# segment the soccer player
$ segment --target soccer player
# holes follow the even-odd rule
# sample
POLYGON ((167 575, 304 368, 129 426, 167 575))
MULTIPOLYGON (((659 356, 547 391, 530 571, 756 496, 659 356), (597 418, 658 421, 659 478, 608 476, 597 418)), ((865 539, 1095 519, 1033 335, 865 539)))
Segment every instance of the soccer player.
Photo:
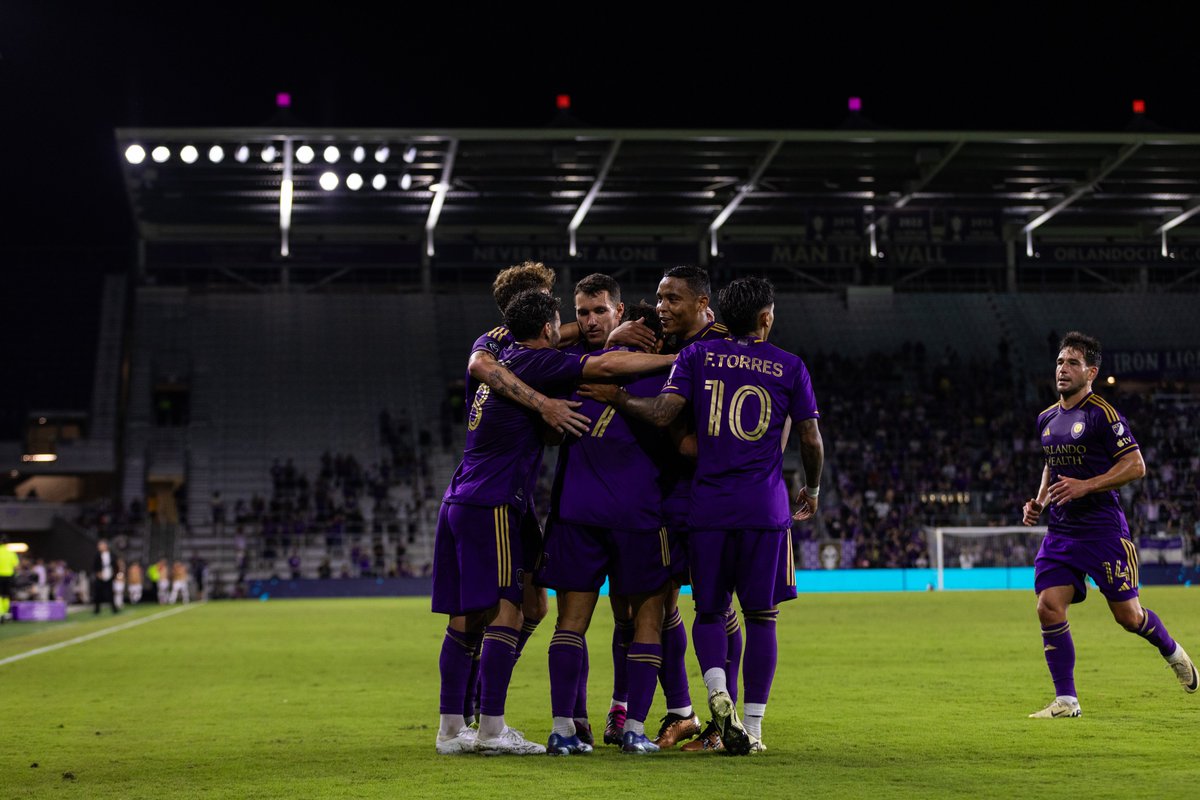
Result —
MULTIPOLYGON (((690 491, 694 467, 693 460, 671 453, 665 475, 668 485, 664 499, 664 522, 673 546, 683 549, 675 586, 666 606, 663 637, 663 667, 660 674, 667 709, 654 744, 663 750, 684 741, 700 736, 683 747, 686 751, 720 749, 720 738, 711 722, 703 732, 692 707, 686 667, 687 634, 678 610, 679 586, 689 582, 686 553, 690 491)), ((729 334, 725 325, 713 321, 709 275, 704 269, 692 266, 679 266, 666 271, 658 286, 656 309, 668 340, 664 352, 678 352, 698 341, 723 339, 729 334)), ((737 699, 737 671, 741 663, 742 637, 740 625, 730 605, 726 618, 727 645, 730 661, 726 666, 731 679, 733 699, 737 699)), ((624 710, 614 702, 610 725, 606 727, 605 741, 609 740, 609 727, 619 727, 624 710)), ((671 432, 677 441, 691 428, 686 419, 679 419, 671 432)))
MULTIPOLYGON (((480 384, 487 384, 490 389, 538 414, 551 431, 576 435, 587 433, 591 421, 576 411, 579 403, 546 396, 523 382, 498 360, 499 354, 515 342, 508 329, 501 324, 477 338, 471 349, 466 382, 466 406, 471 407, 480 384)), ((549 295, 557 278, 554 270, 539 262, 527 262, 501 270, 493 284, 493 297, 501 314, 516 295, 525 290, 539 290, 549 295)), ((545 589, 526 582, 523 604, 524 623, 518 637, 516 652, 519 657, 526 643, 546 614, 548 605, 545 589)), ((528 511, 521 519, 518 529, 529 561, 521 566, 528 572, 532 571, 537 556, 541 551, 542 532, 530 497, 528 511)), ((653 337, 636 326, 625 326, 615 337, 615 343, 622 341, 635 346, 653 344, 653 337)), ((476 691, 469 691, 466 700, 465 715, 472 716, 476 708, 476 691)), ((580 337, 580 324, 569 323, 568 343, 580 337)), ((478 656, 477 652, 470 686, 477 687, 478 656)))
POLYGON ((1104 595, 1118 624, 1157 647, 1187 693, 1195 692, 1200 684, 1193 662, 1154 612, 1141 606, 1139 599, 1137 549, 1132 543, 1117 489, 1145 475, 1145 462, 1126 420, 1112 405, 1091 391, 1101 363, 1101 345, 1095 338, 1073 331, 1062 338, 1056 364, 1056 387, 1061 399, 1038 416, 1037 429, 1046 462, 1037 496, 1024 504, 1023 523, 1034 526, 1045 509, 1048 515, 1048 532, 1035 559, 1035 588, 1045 656, 1056 693, 1055 699, 1031 718, 1066 718, 1082 716, 1074 681, 1075 652, 1067 615, 1069 605, 1087 598, 1086 575, 1091 577, 1104 595))
POLYGON ((691 488, 688 552, 697 617, 692 639, 709 694, 709 707, 725 751, 738 755, 764 750, 761 727, 777 662, 775 623, 778 603, 797 597, 789 519, 809 519, 817 510, 824 449, 817 423, 819 415, 807 369, 800 358, 766 343, 775 318, 772 284, 760 277, 734 280, 719 296, 720 311, 730 332, 725 339, 695 342, 680 353, 665 386, 656 398, 638 398, 621 389, 611 390, 592 385, 581 387, 581 394, 608 400, 620 410, 659 425, 669 425, 689 404, 696 429, 697 465, 691 488), (726 617, 731 592, 737 595, 746 621, 745 667, 743 671, 745 726, 739 718, 728 687, 726 617), (782 471, 782 439, 789 417, 800 432, 801 455, 808 486, 797 497, 799 509, 792 518, 782 471))
MULTIPOLYGON (((604 404, 588 401, 582 411, 597 420, 590 434, 567 444, 560 450, 552 510, 538 580, 557 589, 558 618, 549 653, 553 726, 546 751, 562 755, 590 752, 592 748, 577 737, 578 720, 571 719, 586 643, 584 638, 606 576, 617 607, 630 610, 634 636, 626 654, 629 685, 629 719, 622 742, 623 752, 644 753, 659 749, 645 736, 644 725, 661 664, 663 607, 674 569, 662 520, 662 499, 658 473, 665 439, 659 431, 642 423, 633 424, 604 404)), ((607 275, 590 275, 576 286, 576 315, 586 335, 586 348, 602 347, 623 309, 617 282, 607 275)), ((627 391, 646 398, 658 394, 665 377, 652 375, 626 382, 627 391)))
MULTIPOLYGON (((533 413, 495 393, 486 384, 479 386, 469 412, 465 454, 444 496, 435 537, 433 611, 451 616, 440 656, 441 687, 440 722, 435 749, 444 755, 468 752, 528 754, 545 752, 543 746, 527 741, 521 733, 504 725, 504 706, 523 618, 521 610, 524 579, 522 541, 511 535, 528 506, 542 452, 542 438, 533 413), (481 711, 477 736, 468 726, 463 713, 475 646, 480 645, 481 711)), ((505 323, 517 342, 500 352, 500 360, 514 375, 539 392, 564 393, 577 378, 605 379, 665 368, 672 360, 669 356, 620 352, 578 357, 556 351, 560 326, 557 299, 537 289, 519 293, 505 310, 505 323)))

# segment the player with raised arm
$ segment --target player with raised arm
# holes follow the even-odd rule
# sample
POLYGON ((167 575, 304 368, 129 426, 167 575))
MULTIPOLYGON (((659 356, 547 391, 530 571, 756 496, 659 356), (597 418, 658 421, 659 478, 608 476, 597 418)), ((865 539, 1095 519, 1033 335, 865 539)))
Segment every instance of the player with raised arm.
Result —
POLYGON ((1200 684, 1195 666, 1181 645, 1174 641, 1157 614, 1139 604, 1138 560, 1117 489, 1145 475, 1144 459, 1125 418, 1114 407, 1091 390, 1101 363, 1101 346, 1095 338, 1072 331, 1061 340, 1055 375, 1059 401, 1039 414, 1037 426, 1045 463, 1037 496, 1024 504, 1023 523, 1033 526, 1045 510, 1048 516, 1048 532, 1035 559, 1035 588, 1046 662, 1055 688, 1056 698, 1031 718, 1068 718, 1082 716, 1074 681, 1075 651, 1068 618, 1069 605, 1087 598, 1086 576, 1090 576, 1105 596, 1116 622, 1157 648, 1187 693, 1195 692, 1200 684))
MULTIPOLYGON (((524 383, 498 360, 499 353, 516 342, 505 325, 499 325, 478 337, 471 348, 466 381, 466 404, 469 408, 481 383, 502 396, 538 413, 549 430, 574 435, 586 434, 591 421, 574 410, 580 403, 547 396, 524 383)), ((554 270, 539 262, 527 262, 500 271, 493 282, 493 297, 501 314, 516 295, 525 290, 537 290, 550 294, 557 278, 554 270)), ((517 657, 547 612, 546 591, 530 582, 526 583, 523 605, 524 622, 518 638, 517 657)), ((534 561, 541 550, 542 531, 530 495, 528 512, 522 517, 518 530, 529 562, 521 566, 529 573, 534 567, 534 561)), ((612 333, 616 342, 624 342, 633 346, 653 344, 653 336, 637 326, 624 326, 612 333)), ((478 690, 477 676, 480 654, 476 652, 470 685, 476 688, 468 692, 464 714, 472 717, 477 710, 478 690)), ((580 326, 574 322, 560 327, 560 346, 580 338, 580 326)))
POLYGON ((801 456, 808 486, 800 491, 795 519, 807 519, 816 512, 824 449, 817 422, 819 414, 804 361, 766 342, 774 321, 774 295, 770 282, 756 277, 733 281, 721 294, 718 305, 731 335, 723 339, 696 342, 682 350, 661 393, 655 398, 636 398, 624 390, 592 385, 581 387, 580 394, 609 401, 621 411, 662 426, 669 425, 687 406, 696 425, 697 466, 691 487, 688 554, 697 613, 693 642, 709 694, 709 707, 726 751, 737 755, 763 750, 761 727, 777 662, 775 623, 778 603, 796 597, 788 496, 783 477, 781 441, 789 417, 800 432, 801 456), (730 594, 736 592, 746 620, 744 726, 729 693, 725 623, 730 594))
MULTIPOLYGON (((521 539, 512 535, 526 510, 542 454, 542 434, 532 412, 494 392, 485 384, 478 387, 468 415, 468 434, 464 456, 442 500, 435 541, 432 611, 450 615, 439 664, 441 675, 440 723, 435 748, 441 755, 469 752, 528 754, 546 751, 504 724, 504 705, 522 623, 523 552, 521 539), (480 646, 481 710, 478 734, 469 728, 463 713, 475 647, 480 646)), ((537 289, 519 293, 505 310, 505 322, 517 342, 500 352, 500 363, 537 392, 565 393, 578 378, 605 379, 665 368, 671 357, 618 351, 579 357, 554 350, 559 341, 558 300, 537 289)))

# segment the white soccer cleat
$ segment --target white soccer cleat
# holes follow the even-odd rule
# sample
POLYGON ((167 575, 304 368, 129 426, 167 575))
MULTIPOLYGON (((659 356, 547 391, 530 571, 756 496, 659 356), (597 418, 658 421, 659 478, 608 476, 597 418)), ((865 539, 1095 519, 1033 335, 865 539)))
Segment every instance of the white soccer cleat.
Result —
POLYGON ((436 752, 441 755, 457 755, 475 752, 477 739, 475 730, 465 726, 452 736, 443 736, 440 732, 436 739, 436 752))
POLYGON ((1029 718, 1039 719, 1066 718, 1081 717, 1082 713, 1081 708, 1078 703, 1072 704, 1057 698, 1043 709, 1039 711, 1029 715, 1029 718))
POLYGON ((1189 693, 1195 693, 1200 686, 1200 677, 1194 664, 1182 646, 1177 641, 1175 652, 1167 658, 1167 663, 1174 672, 1184 690, 1189 693))
POLYGON ((526 740, 522 732, 506 726, 498 736, 489 739, 477 738, 475 752, 485 755, 546 755, 546 749, 543 745, 526 740))
POLYGON ((751 742, 750 749, 750 754, 766 752, 767 748, 760 738, 756 738, 751 735, 750 738, 751 742))

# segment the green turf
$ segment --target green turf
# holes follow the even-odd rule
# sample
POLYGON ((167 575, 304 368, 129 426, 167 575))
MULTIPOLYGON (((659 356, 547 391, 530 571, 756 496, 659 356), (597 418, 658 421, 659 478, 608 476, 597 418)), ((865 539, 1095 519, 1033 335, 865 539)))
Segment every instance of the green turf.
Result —
MULTIPOLYGON (((1024 718, 1051 698, 1030 592, 811 595, 786 605, 780 619, 781 659, 764 731, 769 753, 740 759, 673 752, 644 757, 621 756, 609 747, 583 758, 436 757, 432 746, 437 720, 437 656, 445 621, 427 612, 427 599, 219 602, 64 649, 0 666, 0 798, 183 798, 653 797, 710 796, 715 792, 756 800, 787 795, 827 797, 1188 797, 1200 782, 1194 746, 1200 721, 1200 695, 1186 696, 1152 647, 1115 626, 1098 597, 1072 611, 1083 719, 1035 721, 1024 718)), ((507 718, 536 741, 548 735, 547 623, 538 631, 516 669, 507 718)), ((1195 589, 1151 587, 1144 596, 1177 635, 1200 651, 1200 596, 1195 589)), ((601 727, 610 689, 609 622, 600 618, 590 632, 592 724, 601 727)), ((0 658, 133 619, 104 617, 0 641, 0 658)), ((693 678, 693 699, 704 696, 693 678)), ((651 715, 664 714, 659 698, 651 715)))

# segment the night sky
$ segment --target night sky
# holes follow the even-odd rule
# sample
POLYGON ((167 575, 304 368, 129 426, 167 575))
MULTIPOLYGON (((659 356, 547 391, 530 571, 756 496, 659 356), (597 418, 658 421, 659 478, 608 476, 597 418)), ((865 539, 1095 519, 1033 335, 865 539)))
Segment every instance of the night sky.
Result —
POLYGON ((131 260, 133 230, 121 181, 112 129, 122 126, 254 126, 272 118, 276 91, 291 92, 295 119, 316 126, 544 127, 555 119, 555 95, 568 92, 578 124, 599 127, 832 129, 845 121, 847 97, 862 96, 865 116, 886 129, 1121 130, 1131 122, 1131 100, 1145 99, 1148 121, 1176 131, 1200 132, 1200 82, 1193 80, 1195 35, 1184 6, 1157 6, 1154 18, 1103 20, 1095 4, 1055 17, 1012 3, 951 14, 909 6, 882 16, 864 4, 737 5, 737 19, 716 18, 698 5, 675 5, 670 24, 650 22, 647 5, 589 4, 537 15, 469 11, 463 3, 451 18, 414 3, 389 16, 364 4, 269 5, 7 2, 0 6, 0 143, 4 144, 3 232, 0 236, 0 313, 5 334, 0 359, 0 439, 15 438, 27 410, 88 407, 101 275, 126 269, 131 260))

